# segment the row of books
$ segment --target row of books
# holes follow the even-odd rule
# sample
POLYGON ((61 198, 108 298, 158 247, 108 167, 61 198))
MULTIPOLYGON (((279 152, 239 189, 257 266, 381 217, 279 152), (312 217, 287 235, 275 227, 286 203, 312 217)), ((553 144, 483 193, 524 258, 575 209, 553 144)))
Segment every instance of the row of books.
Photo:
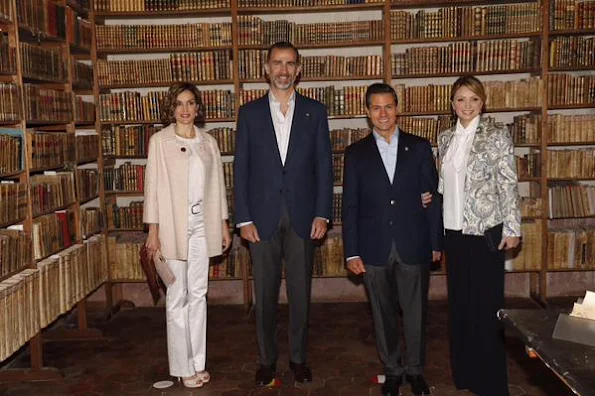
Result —
POLYGON ((523 217, 541 217, 543 213, 543 202, 542 198, 532 197, 521 197, 520 203, 521 215, 523 217))
POLYGON ((131 126, 125 126, 103 127, 101 134, 103 156, 123 156, 146 157, 148 153, 148 143, 151 136, 162 128, 159 126, 145 125, 135 125, 131 126))
POLYGON ((98 137, 95 133, 90 135, 77 135, 75 139, 76 143, 75 154, 77 163, 84 162, 96 161, 99 156, 99 144, 98 137))
POLYGON ((1 128, 0 131, 0 175, 6 175, 18 173, 24 169, 24 152, 25 148, 22 130, 15 129, 1 128))
POLYGON ((252 8, 250 7, 259 8, 291 7, 302 7, 338 5, 365 4, 380 3, 384 3, 386 0, 238 0, 238 7, 252 8))
POLYGON ((548 117, 548 143, 573 143, 577 142, 590 143, 595 143, 595 115, 573 115, 551 114, 548 117))
POLYGON ((7 229, 0 229, 0 278, 4 278, 10 274, 17 272, 32 264, 31 247, 31 239, 30 235, 17 227, 12 226, 7 229))
POLYGON ((542 123, 541 116, 536 114, 524 114, 513 117, 513 123, 508 125, 509 130, 512 136, 514 144, 538 144, 541 142, 542 134, 542 123))
POLYGON ((95 235, 83 244, 76 245, 59 254, 39 262, 36 267, 23 270, 0 283, 0 361, 9 357, 37 333, 71 308, 79 301, 107 280, 105 236, 95 235))
MULTIPOLYGON (((539 221, 525 221, 521 223, 522 242, 519 248, 512 251, 507 251, 506 256, 506 266, 507 270, 519 271, 528 270, 540 270, 542 261, 539 259, 541 256, 543 222, 538 220, 539 221)), ((446 260, 448 265, 448 257, 446 260)))
POLYGON ((555 68, 585 68, 595 66, 595 38, 591 37, 573 36, 559 36, 550 41, 550 55, 549 66, 555 68))
POLYGON ((233 154, 235 151, 235 129, 226 127, 222 127, 220 128, 214 128, 207 131, 208 133, 216 139, 219 149, 222 154, 233 154))
POLYGON ((416 135, 429 140, 431 144, 436 145, 437 143, 437 138, 439 133, 455 125, 455 119, 450 116, 439 116, 438 118, 416 117, 399 117, 397 121, 399 128, 406 132, 416 135))
POLYGON ((529 33, 541 31, 542 22, 540 6, 537 2, 487 6, 472 6, 448 7, 430 11, 424 9, 417 11, 392 10, 390 14, 391 22, 391 40, 398 40, 467 37, 519 33, 529 33))
POLYGON ((595 27, 595 1, 590 0, 552 0, 550 3, 551 7, 550 14, 550 27, 554 30, 579 29, 589 29, 595 27))
POLYGON ((72 245, 74 235, 73 230, 74 230, 73 223, 74 218, 71 211, 61 211, 37 217, 33 219, 32 229, 33 251, 33 259, 37 261, 59 252, 72 245))
MULTIPOLYGON (((325 55, 323 56, 302 56, 300 61, 302 69, 301 73, 301 77, 308 78, 329 77, 380 76, 383 72, 383 61, 381 55, 351 56, 325 55)), ((264 79, 264 65, 266 62, 267 50, 239 50, 239 73, 240 79, 264 79)))
POLYGON ((595 179, 595 149, 590 148, 575 150, 547 150, 547 177, 552 178, 574 178, 595 179))
POLYGON ((12 15, 12 4, 11 0, 0 0, 0 19, 8 22, 13 20, 12 15))
POLYGON ((14 47, 10 46, 7 34, 2 32, 0 35, 0 73, 5 74, 16 74, 16 60, 15 51, 14 47))
POLYGON ((332 157, 333 182, 334 185, 342 185, 344 176, 344 156, 341 152, 341 154, 333 154, 332 157))
POLYGON ((85 208, 80 208, 80 226, 81 236, 83 239, 87 239, 93 235, 97 234, 101 232, 105 226, 105 217, 103 212, 100 208, 94 207, 89 207, 85 208))
POLYGON ((0 82, 0 121, 20 121, 21 117, 20 90, 18 86, 12 83, 4 83, 0 82))
POLYGON ((97 169, 82 169, 80 168, 76 170, 76 178, 77 196, 79 201, 88 201, 99 196, 99 173, 97 169))
POLYGON ((185 10, 199 10, 217 8, 230 8, 230 0, 97 0, 93 2, 95 11, 104 12, 119 12, 142 11, 162 11, 185 10))
POLYGON ((80 96, 73 96, 74 102, 74 118, 76 122, 87 123, 91 123, 95 121, 95 104, 92 102, 86 101, 80 96))
POLYGON ((560 229, 548 231, 548 240, 547 257, 548 269, 553 270, 576 269, 595 269, 595 227, 584 226, 586 227, 560 229))
POLYGON ((296 45, 328 43, 345 43, 382 40, 384 36, 384 23, 380 20, 299 24, 285 20, 268 21, 256 16, 248 15, 238 15, 238 41, 240 45, 248 45, 267 46, 279 41, 289 41, 296 45))
POLYGON ((4 182, 0 184, 0 224, 10 224, 22 221, 27 215, 28 191, 27 184, 15 182, 4 182))
POLYGON ((569 74, 550 74, 548 77, 548 105, 568 105, 595 104, 595 76, 589 75, 574 76, 569 74))
MULTIPOLYGON (((103 94, 100 95, 100 121, 153 121, 161 119, 162 111, 163 101, 167 94, 165 91, 149 91, 146 96, 142 96, 139 92, 126 91, 117 93, 103 94)), ((234 117, 235 109, 234 103, 235 101, 233 93, 228 90, 203 90, 199 93, 206 108, 205 115, 207 119, 230 119, 234 117)))
POLYGON ((93 67, 85 62, 75 61, 73 71, 73 82, 72 84, 75 89, 92 89, 93 79, 93 67))
POLYGON ((68 147, 67 134, 58 132, 41 132, 30 129, 27 131, 28 139, 31 143, 31 157, 30 169, 35 171, 47 169, 53 169, 62 167, 68 162, 67 157, 67 152, 66 148, 68 147))
POLYGON ((40 311, 39 307, 42 302, 39 297, 40 293, 40 288, 39 275, 36 269, 26 269, 7 279, 0 282, 0 361, 9 357, 18 350, 30 339, 40 331, 40 311))
POLYGON ((55 172, 55 174, 32 175, 30 179, 31 189, 31 201, 34 217, 66 207, 68 205, 72 204, 76 201, 75 184, 74 176, 73 172, 67 171, 62 172, 55 172))
POLYGON ((67 37, 70 45, 79 48, 89 51, 91 50, 92 44, 93 27, 90 21, 81 17, 76 11, 69 7, 66 9, 66 24, 68 31, 67 37))
POLYGON ((557 185, 548 187, 549 207, 549 218, 566 218, 589 217, 595 217, 595 186, 584 185, 575 183, 565 185, 557 185))
POLYGON ((109 230, 118 229, 134 229, 143 230, 143 209, 144 205, 143 201, 131 201, 128 206, 121 206, 114 203, 107 209, 107 222, 109 230))
POLYGON ((132 192, 142 192, 144 188, 145 165, 136 165, 129 162, 126 162, 117 168, 105 168, 103 172, 104 176, 104 185, 106 192, 121 192, 125 191, 132 192))
POLYGON ((32 84, 24 84, 23 88, 25 100, 25 116, 27 120, 57 122, 55 121, 70 122, 73 118, 73 93, 45 88, 32 84))
POLYGON ((233 188, 233 179, 234 181, 233 174, 234 176, 233 169, 233 162, 225 162, 221 165, 223 165, 223 169, 224 181, 226 188, 229 189, 233 188))
POLYGON ((55 3, 42 0, 21 0, 16 1, 17 11, 17 18, 19 25, 27 27, 36 33, 39 32, 54 38, 66 39, 66 7, 55 3))
POLYGON ((135 60, 127 60, 123 61, 99 59, 97 63, 97 72, 100 86, 107 86, 117 84, 145 84, 157 82, 190 81, 210 81, 231 79, 231 55, 229 50, 191 52, 170 54, 169 59, 135 60))
POLYGON ((519 179, 540 177, 541 173, 541 154, 534 152, 526 154, 514 156, 516 160, 517 174, 519 179))
POLYGON ((417 74, 465 73, 491 71, 507 71, 537 68, 539 48, 534 40, 525 41, 513 40, 497 40, 495 41, 469 42, 458 42, 449 44, 445 46, 417 47, 406 49, 405 53, 393 54, 391 60, 391 68, 393 76, 417 74))
POLYGON ((230 47, 232 43, 232 35, 231 22, 223 23, 199 23, 176 25, 95 25, 97 51, 121 50, 126 49, 143 51, 148 48, 159 48, 196 49, 206 47, 230 47))

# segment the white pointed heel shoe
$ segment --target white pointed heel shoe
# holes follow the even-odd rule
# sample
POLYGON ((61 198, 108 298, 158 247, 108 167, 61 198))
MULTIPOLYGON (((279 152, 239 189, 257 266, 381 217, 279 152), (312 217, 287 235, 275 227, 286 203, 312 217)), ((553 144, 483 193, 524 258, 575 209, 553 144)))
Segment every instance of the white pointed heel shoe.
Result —
POLYGON ((195 377, 201 380, 203 384, 205 384, 209 382, 211 378, 209 373, 205 370, 206 371, 198 372, 195 375, 195 377))
POLYGON ((180 377, 178 377, 178 381, 182 381, 184 387, 189 388, 199 388, 203 386, 204 384, 202 380, 198 377, 195 374, 194 376, 186 378, 180 377))

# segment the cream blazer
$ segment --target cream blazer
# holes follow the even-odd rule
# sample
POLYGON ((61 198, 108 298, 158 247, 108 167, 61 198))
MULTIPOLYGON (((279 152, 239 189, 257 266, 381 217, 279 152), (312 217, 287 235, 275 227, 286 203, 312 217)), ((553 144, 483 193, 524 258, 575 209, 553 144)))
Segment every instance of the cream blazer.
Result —
MULTIPOLYGON (((188 211, 188 160, 191 153, 190 147, 184 142, 176 138, 174 123, 150 137, 148 159, 145 173, 143 222, 150 224, 158 224, 162 255, 167 259, 187 260, 188 248, 187 223, 188 211)), ((203 165, 204 173, 203 177, 204 183, 203 210, 208 256, 212 257, 222 254, 222 220, 228 219, 228 211, 221 156, 216 140, 209 134, 195 126, 196 135, 200 137, 199 155, 203 165)))

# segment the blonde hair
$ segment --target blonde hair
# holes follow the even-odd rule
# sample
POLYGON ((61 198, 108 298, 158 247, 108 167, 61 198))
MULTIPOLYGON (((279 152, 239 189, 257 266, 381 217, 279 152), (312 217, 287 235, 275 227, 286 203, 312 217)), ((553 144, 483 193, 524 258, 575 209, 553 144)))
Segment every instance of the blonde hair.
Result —
POLYGON ((473 76, 469 75, 467 76, 463 76, 457 79, 451 88, 450 99, 451 102, 454 101, 455 94, 461 87, 465 87, 469 89, 482 100, 483 104, 482 109, 481 108, 482 114, 485 110, 485 105, 487 98, 486 92, 484 86, 480 80, 473 76))

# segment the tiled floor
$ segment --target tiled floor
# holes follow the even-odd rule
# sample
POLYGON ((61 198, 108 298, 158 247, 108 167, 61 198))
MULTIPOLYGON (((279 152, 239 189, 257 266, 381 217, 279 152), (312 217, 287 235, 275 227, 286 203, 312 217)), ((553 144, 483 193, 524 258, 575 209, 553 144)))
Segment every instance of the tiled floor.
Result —
MULTIPOLYGON (((106 336, 106 341, 90 342, 58 342, 46 343, 44 349, 46 364, 61 369, 65 376, 61 381, 26 383, 0 383, 0 395, 205 395, 312 395, 380 395, 380 386, 371 383, 371 378, 381 371, 375 348, 372 332, 371 315, 366 303, 312 304, 309 361, 315 377, 314 383, 305 388, 295 388, 287 366, 287 306, 281 306, 278 336, 280 343, 280 358, 278 365, 282 386, 276 389, 254 389, 253 376, 256 366, 256 346, 253 323, 239 306, 215 306, 209 308, 208 369, 212 376, 212 381, 199 390, 186 389, 178 383, 166 390, 152 389, 152 383, 169 378, 167 367, 164 310, 147 308, 122 311, 108 322, 97 321, 106 336)), ((570 394, 552 373, 539 361, 527 358, 522 344, 510 337, 507 341, 509 354, 510 392, 512 396, 528 395, 537 396, 565 396, 570 394)), ((432 394, 441 396, 472 395, 455 391, 449 373, 445 303, 431 301, 429 314, 426 377, 432 388, 432 394)), ((26 349, 12 364, 14 368, 27 362, 26 349)), ((407 386, 401 391, 404 396, 412 395, 407 386)))

